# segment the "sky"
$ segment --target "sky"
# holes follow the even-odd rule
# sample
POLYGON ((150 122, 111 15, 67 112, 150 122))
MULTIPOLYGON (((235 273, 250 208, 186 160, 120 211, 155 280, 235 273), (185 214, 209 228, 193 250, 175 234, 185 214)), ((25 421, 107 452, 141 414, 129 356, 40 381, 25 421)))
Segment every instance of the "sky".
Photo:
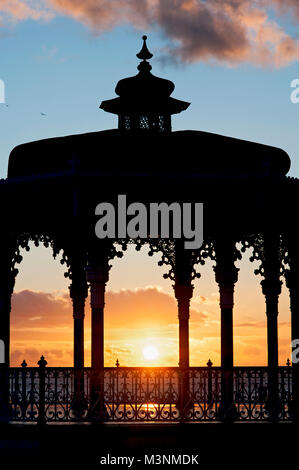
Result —
MULTIPOLYGON (((227 135, 280 147, 289 153, 292 163, 289 175, 299 177, 299 147, 298 140, 299 104, 291 101, 292 81, 299 78, 299 4, 297 0, 127 0, 31 0, 0 0, 0 77, 6 88, 0 104, 1 139, 0 150, 0 178, 5 178, 10 151, 18 144, 49 137, 96 131, 117 127, 116 117, 98 109, 101 101, 115 97, 114 89, 118 80, 136 74, 138 62, 135 54, 140 50, 142 34, 148 34, 148 46, 154 56, 151 62, 154 74, 172 80, 176 86, 173 96, 192 103, 186 112, 173 117, 173 129, 195 129, 227 135)), ((111 366, 118 357, 121 365, 178 365, 178 328, 176 307, 170 282, 162 278, 163 270, 157 266, 157 259, 149 258, 145 252, 137 253, 133 249, 114 263, 107 288, 105 320, 105 363, 111 366), (159 357, 151 364, 142 355, 145 345, 155 345, 159 351, 159 357)), ((50 365, 72 365, 72 314, 67 292, 68 285, 58 260, 54 261, 49 250, 34 247, 24 258, 16 284, 12 310, 12 364, 17 365, 24 359, 33 366, 44 353, 50 365)), ((245 256, 240 265, 239 282, 236 288, 235 327, 235 363, 239 365, 266 364, 266 339, 265 308, 258 277, 253 275, 253 267, 245 256)), ((190 352, 192 365, 204 365, 210 357, 215 365, 219 365, 220 337, 218 291, 210 264, 202 269, 202 278, 196 282, 190 322, 190 352)), ((280 334, 280 363, 284 364, 290 353, 290 318, 287 292, 284 287, 280 302, 279 330, 280 334)), ((90 314, 87 300, 86 333, 86 366, 90 356, 90 314)))

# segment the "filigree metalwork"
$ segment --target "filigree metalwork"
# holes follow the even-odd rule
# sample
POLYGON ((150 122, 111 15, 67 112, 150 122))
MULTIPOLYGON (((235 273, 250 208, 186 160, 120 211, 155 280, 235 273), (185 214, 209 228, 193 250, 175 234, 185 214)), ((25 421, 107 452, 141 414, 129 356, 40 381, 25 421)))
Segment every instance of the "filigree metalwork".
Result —
MULTIPOLYGON (((288 421, 292 420, 292 367, 279 367, 275 372, 275 380, 267 367, 235 367, 232 372, 224 371, 219 367, 209 367, 192 367, 185 371, 177 367, 142 368, 134 367, 107 367, 104 371, 104 386, 99 395, 104 407, 104 421, 127 422, 174 421, 217 421, 221 420, 222 392, 222 383, 229 378, 224 374, 230 374, 233 385, 233 397, 234 419, 238 421, 288 421), (182 404, 182 383, 186 383, 186 377, 188 385, 187 396, 182 404), (277 391, 277 399, 275 403, 270 400, 273 395, 273 385, 277 391)), ((78 370, 71 368, 57 368, 45 367, 41 375, 41 368, 27 367, 11 368, 9 372, 11 421, 37 422, 42 411, 45 422, 82 422, 95 420, 94 409, 93 382, 99 378, 95 370, 88 368, 78 370), (40 400, 44 399, 44 407, 40 407, 40 400), (44 388, 41 387, 41 380, 44 380, 44 388), (41 397, 41 390, 44 390, 44 397, 41 397)))
MULTIPOLYGON (((135 244, 136 251, 140 251, 143 246, 145 245, 149 246, 148 255, 152 256, 156 254, 160 254, 161 258, 158 262, 158 266, 169 266, 169 271, 163 274, 163 278, 175 281, 176 263, 176 241, 173 239, 160 239, 162 238, 152 239, 150 238, 146 240, 137 239, 130 242, 135 244)), ((216 257, 213 243, 209 239, 202 244, 201 249, 195 250, 188 250, 189 257, 188 261, 191 269, 191 273, 190 282, 201 277, 201 274, 197 272, 196 267, 199 264, 203 266, 208 258, 215 261, 216 257)))
MULTIPOLYGON (((264 238, 262 234, 250 234, 237 241, 242 245, 238 251, 239 255, 238 259, 242 259, 242 253, 245 253, 246 250, 252 248, 252 253, 249 259, 251 263, 252 262, 259 261, 259 266, 254 270, 254 274, 259 276, 265 277, 265 259, 264 238)), ((284 276, 286 271, 288 267, 288 256, 286 244, 284 238, 280 235, 279 242, 278 256, 279 264, 279 275, 284 276)))

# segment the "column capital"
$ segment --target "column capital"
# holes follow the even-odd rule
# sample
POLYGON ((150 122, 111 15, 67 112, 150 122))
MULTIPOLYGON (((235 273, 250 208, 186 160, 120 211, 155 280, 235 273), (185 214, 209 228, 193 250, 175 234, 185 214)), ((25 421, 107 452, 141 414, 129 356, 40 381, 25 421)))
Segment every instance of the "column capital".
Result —
POLYGON ((69 290, 71 299, 86 299, 88 295, 88 287, 86 281, 84 282, 78 283, 80 282, 72 282, 69 287, 69 290))
POLYGON ((238 276, 239 268, 236 268, 233 263, 228 269, 228 267, 224 267, 218 264, 217 265, 213 267, 215 274, 215 278, 216 282, 220 285, 230 285, 235 284, 238 280, 238 276))
POLYGON ((173 286, 178 305, 178 316, 179 320, 188 320, 190 317, 190 308, 189 310, 190 303, 193 293, 193 286, 191 285, 186 285, 176 284, 173 286))
POLYGON ((296 291, 299 284, 299 269, 298 271, 293 269, 289 269, 291 270, 286 270, 284 276, 285 276, 286 286, 289 289, 296 289, 296 291))
POLYGON ((106 267, 102 266, 87 266, 86 271, 86 275, 87 281, 90 285, 90 302, 91 308, 99 308, 103 309, 105 304, 105 292, 106 284, 109 279, 109 266, 107 265, 106 267))
POLYGON ((87 266, 86 269, 86 274, 87 282, 91 284, 105 284, 108 282, 109 278, 109 267, 97 266, 87 266))
POLYGON ((174 284, 173 286, 176 299, 179 300, 186 300, 190 301, 193 295, 194 286, 190 285, 174 284))
POLYGON ((229 269, 218 265, 213 268, 215 273, 215 277, 216 281, 219 286, 220 300, 220 308, 233 308, 234 304, 234 286, 238 279, 238 275, 239 269, 232 265, 229 269))
POLYGON ((278 297, 281 293, 281 291, 282 281, 278 279, 267 279, 267 278, 261 281, 262 291, 265 296, 269 296, 278 297))

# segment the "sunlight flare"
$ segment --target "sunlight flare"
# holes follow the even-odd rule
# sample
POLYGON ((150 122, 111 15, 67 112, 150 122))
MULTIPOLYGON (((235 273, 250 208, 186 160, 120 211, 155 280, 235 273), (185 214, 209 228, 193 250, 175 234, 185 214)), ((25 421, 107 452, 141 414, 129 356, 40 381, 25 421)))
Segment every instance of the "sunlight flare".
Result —
POLYGON ((159 357, 159 353, 158 349, 154 346, 152 345, 148 345, 143 348, 143 355, 144 359, 149 360, 155 360, 159 357))

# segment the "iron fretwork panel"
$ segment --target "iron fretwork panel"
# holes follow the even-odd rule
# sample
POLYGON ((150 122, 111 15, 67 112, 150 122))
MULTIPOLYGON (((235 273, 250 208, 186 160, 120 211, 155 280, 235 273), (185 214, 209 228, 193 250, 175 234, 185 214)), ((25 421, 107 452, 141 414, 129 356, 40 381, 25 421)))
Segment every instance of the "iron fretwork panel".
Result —
POLYGON ((180 415, 178 407, 179 393, 179 377, 177 368, 112 368, 105 371, 105 402, 109 418, 113 421, 177 421, 180 415))
POLYGON ((185 371, 175 367, 147 368, 127 367, 105 368, 103 379, 104 386, 99 385, 94 393, 94 383, 98 383, 99 375, 89 367, 79 371, 72 368, 56 368, 46 367, 42 370, 38 368, 24 367, 9 369, 10 399, 10 413, 11 421, 20 422, 85 422, 94 421, 137 422, 218 421, 224 418, 221 414, 221 390, 223 382, 228 379, 227 374, 233 374, 233 419, 239 421, 292 421, 292 367, 281 367, 272 372, 266 367, 237 367, 231 372, 223 371, 218 367, 192 367, 185 371), (274 404, 270 396, 274 386, 277 390, 277 399, 274 404), (186 396, 182 392, 182 384, 186 385, 186 373, 188 377, 188 391, 186 396), (103 410, 99 412, 101 402, 103 410), (44 388, 40 383, 44 380, 44 388))
POLYGON ((236 419, 242 421, 287 421, 292 419, 291 407, 292 405, 292 374, 291 367, 280 367, 276 370, 272 371, 265 367, 255 367, 251 368, 241 367, 234 369, 234 403, 236 414, 236 419), (278 398, 273 403, 274 389, 275 387, 278 398))
POLYGON ((170 115, 153 113, 147 113, 145 114, 133 114, 127 115, 125 114, 119 115, 119 128, 126 131, 135 130, 139 130, 155 132, 160 133, 171 132, 171 120, 170 115))

